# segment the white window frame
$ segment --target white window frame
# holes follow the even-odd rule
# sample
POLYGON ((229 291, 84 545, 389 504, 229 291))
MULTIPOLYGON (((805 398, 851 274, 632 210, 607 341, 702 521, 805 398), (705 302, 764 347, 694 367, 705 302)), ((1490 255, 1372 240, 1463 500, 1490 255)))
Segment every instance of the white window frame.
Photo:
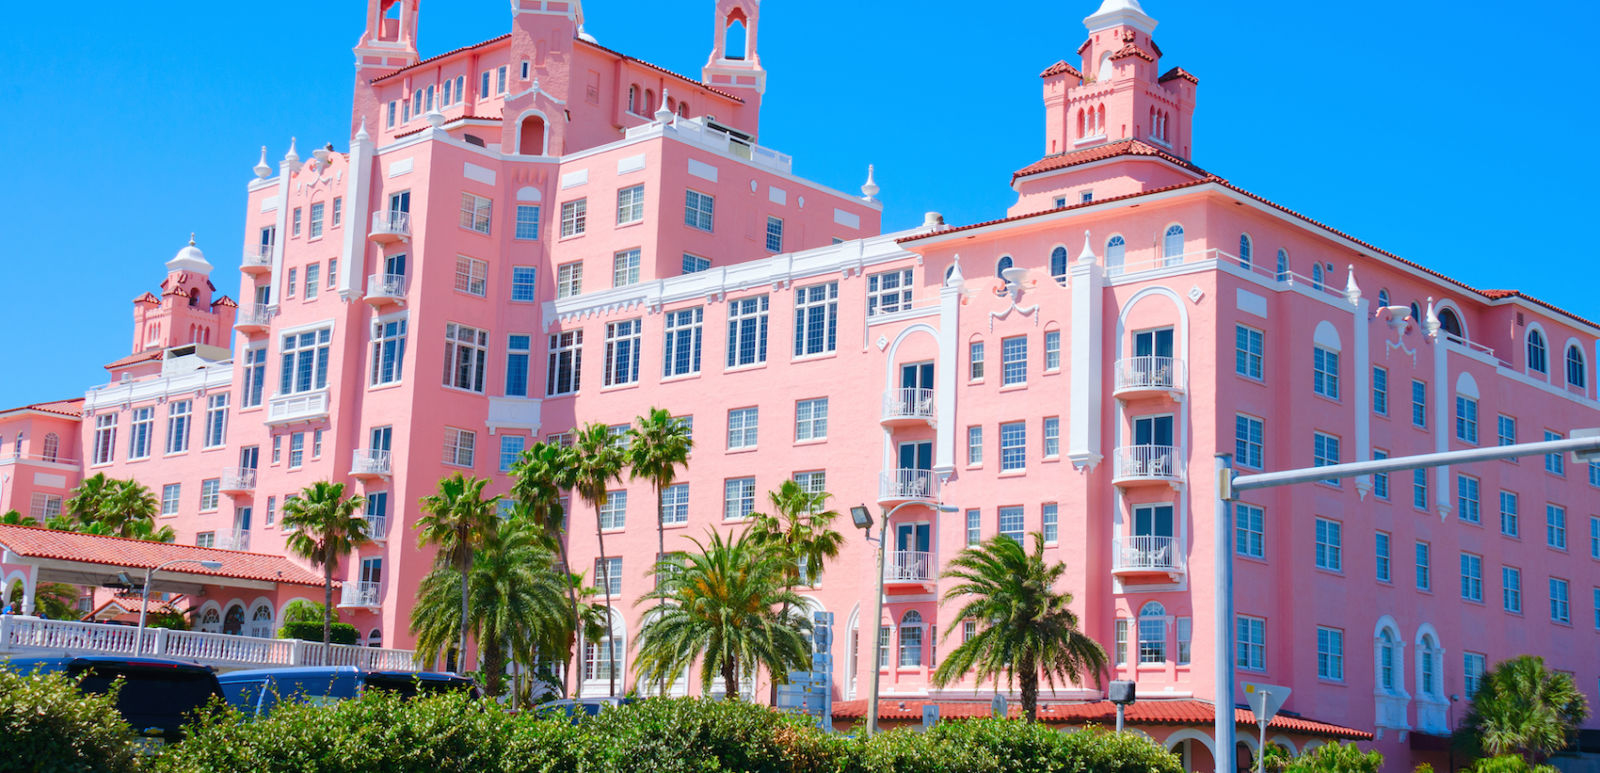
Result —
POLYGON ((729 409, 727 423, 727 450, 743 450, 756 448, 758 440, 759 414, 759 406, 729 409))
POLYGON ((565 238, 583 235, 586 231, 587 209, 587 197, 570 200, 561 203, 560 237, 565 238))
POLYGON ((604 387, 638 384, 642 337, 642 319, 635 318, 606 324, 603 382, 604 387))
POLYGON ((631 248, 615 252, 613 256, 613 287, 623 287, 636 284, 640 281, 641 259, 641 248, 631 248))
POLYGON ((583 331, 579 329, 552 333, 549 340, 549 359, 547 371, 547 396, 574 394, 579 390, 581 382, 581 359, 583 344, 583 331))
POLYGON ((616 222, 618 226, 626 225, 643 221, 645 209, 644 204, 644 184, 639 184, 617 190, 617 199, 616 222))
POLYGON ((828 436, 828 422, 829 400, 826 396, 818 398, 796 400, 796 421, 795 438, 797 442, 826 440, 828 436))
POLYGON ((482 394, 485 389, 485 379, 489 349, 489 331, 449 321, 446 325, 443 362, 444 366, 443 385, 448 388, 482 394))
POLYGON ((834 281, 797 288, 795 294, 794 353, 796 358, 829 354, 837 352, 838 312, 838 282, 834 281))
POLYGON ((479 297, 487 297, 487 262, 480 260, 458 255, 455 261, 454 287, 456 291, 479 297))
POLYGON ((872 274, 868 274, 867 305, 867 317, 872 317, 907 310, 912 307, 913 281, 913 269, 906 268, 872 274))
POLYGON ((476 433, 471 430, 446 426, 444 430, 443 463, 449 466, 469 468, 474 467, 475 457, 476 433))
POLYGON ((739 477, 726 479, 724 483, 724 501, 723 520, 728 521, 737 521, 747 519, 755 506, 755 477, 739 477))
POLYGON ((491 226, 493 203, 492 199, 469 192, 463 191, 461 195, 460 206, 460 226, 464 229, 486 235, 491 234, 491 226))

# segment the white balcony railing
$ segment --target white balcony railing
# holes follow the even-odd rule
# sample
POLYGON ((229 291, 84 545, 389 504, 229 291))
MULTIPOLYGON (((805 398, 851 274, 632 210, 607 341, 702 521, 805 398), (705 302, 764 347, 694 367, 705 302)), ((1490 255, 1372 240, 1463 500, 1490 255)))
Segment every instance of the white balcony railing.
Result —
POLYGON ((409 238, 410 234, 409 213, 396 211, 380 210, 373 213, 372 221, 371 238, 382 240, 409 238))
POLYGON ((934 390, 925 388, 900 388, 887 391, 883 398, 883 408, 882 419, 887 420, 911 419, 931 421, 935 418, 934 390))
POLYGON ((1174 447, 1165 445, 1137 445, 1117 447, 1114 452, 1114 480, 1120 481, 1135 480, 1160 480, 1169 481, 1182 480, 1184 473, 1184 461, 1174 447))
POLYGON ((250 468, 229 467, 223 470, 220 482, 220 491, 233 493, 254 491, 256 485, 257 470, 250 468))
POLYGON ((368 279, 366 295, 367 300, 377 300, 394 301, 403 300, 406 292, 406 276, 398 274, 371 274, 368 279))
POLYGON ((229 533, 219 536, 216 542, 216 547, 223 549, 246 552, 250 551, 251 537, 251 531, 237 529, 229 533))
POLYGON ((1154 390, 1181 391, 1185 382, 1184 361, 1168 356, 1137 356, 1121 359, 1116 362, 1114 387, 1117 392, 1154 390))
POLYGON ((935 501, 938 495, 939 482, 933 471, 920 469, 897 469, 883 472, 880 477, 880 501, 903 500, 920 500, 935 501))
POLYGON ((934 579, 934 566, 932 554, 926 551, 902 551, 896 550, 888 553, 885 558, 885 582, 926 582, 934 579))
POLYGON ((1176 538, 1168 536, 1136 535, 1122 537, 1117 540, 1117 555, 1116 570, 1173 572, 1183 571, 1183 560, 1176 538))
POLYGON ((329 398, 326 390, 286 395, 275 395, 269 400, 267 424, 279 424, 323 418, 328 415, 329 398))
POLYGON ((241 266, 246 270, 255 269, 270 269, 273 261, 273 245, 254 245, 245 249, 241 266))
POLYGON ((216 667, 239 668, 316 665, 351 665, 374 670, 421 671, 412 651, 342 645, 328 646, 318 642, 163 629, 146 629, 141 654, 137 645, 137 628, 126 625, 45 619, 16 615, 4 615, 0 617, 0 654, 137 655, 182 659, 216 667), (331 648, 331 657, 323 656, 331 648))
POLYGON ((381 542, 386 539, 387 525, 387 518, 383 515, 377 515, 367 514, 365 517, 366 525, 364 531, 367 537, 374 542, 381 542))
POLYGON ((380 583, 376 582, 344 582, 339 607, 380 607, 381 599, 380 583))
POLYGON ((353 452, 352 465, 352 474, 359 476, 388 476, 391 472, 391 452, 386 450, 364 449, 358 449, 353 452))
POLYGON ((241 306, 236 313, 235 322, 235 327, 268 327, 274 316, 273 310, 267 304, 254 304, 246 306, 241 306))

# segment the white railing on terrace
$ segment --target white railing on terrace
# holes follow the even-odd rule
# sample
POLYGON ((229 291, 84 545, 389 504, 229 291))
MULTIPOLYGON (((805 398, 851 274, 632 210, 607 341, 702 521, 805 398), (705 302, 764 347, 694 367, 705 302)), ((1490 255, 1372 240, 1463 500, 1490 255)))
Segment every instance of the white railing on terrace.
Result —
POLYGON ((352 467, 352 475, 371 475, 388 476, 391 471, 391 452, 386 450, 364 449, 353 450, 352 467))
POLYGON ((256 486, 257 470, 250 468, 231 467, 223 469, 219 486, 222 491, 253 491, 256 486))
POLYGON ((242 263, 244 267, 271 267, 273 259, 273 245, 255 245, 245 249, 242 263))
POLYGON ((346 607, 376 607, 380 605, 381 599, 380 582, 346 582, 342 587, 341 599, 339 605, 346 607))
POLYGON ((410 232, 408 212, 381 210, 373 213, 371 234, 380 235, 409 236, 410 232))
POLYGON ((222 549, 246 552, 250 551, 251 535, 250 530, 235 530, 217 538, 216 547, 222 549))
POLYGON ((1114 452, 1114 479, 1152 479, 1171 480, 1182 479, 1184 472, 1184 461, 1173 446, 1163 445, 1136 445, 1117 447, 1114 452))
POLYGON ((75 466, 79 465, 79 460, 58 456, 53 457, 34 454, 13 454, 0 455, 0 465, 5 465, 21 463, 37 463, 75 466))
POLYGON ((396 299, 404 297, 406 290, 406 276, 397 274, 371 274, 368 279, 366 295, 367 298, 389 298, 396 299))
POLYGON ((386 540, 387 522, 387 518, 383 515, 373 515, 369 514, 365 516, 366 525, 364 530, 367 537, 374 542, 380 542, 386 540))
POLYGON ((678 119, 674 121, 671 128, 676 134, 717 152, 751 161, 756 164, 787 174, 792 172, 792 156, 735 138, 726 133, 694 121, 678 119))
POLYGON ((1262 256, 1253 256, 1251 262, 1247 264, 1235 255, 1219 249, 1206 249, 1173 256, 1145 257, 1137 261, 1105 266, 1105 273, 1109 279, 1187 265, 1213 261, 1286 285, 1301 286, 1336 297, 1343 297, 1346 275, 1341 271, 1325 271, 1321 283, 1311 277, 1292 271, 1277 272, 1275 253, 1262 256))
POLYGON ((1170 356, 1137 356, 1120 359, 1116 362, 1114 388, 1119 391, 1152 389, 1167 390, 1181 390, 1185 382, 1184 361, 1170 356))
POLYGON ((1118 538, 1116 542, 1116 569, 1125 570, 1178 571, 1183 569, 1183 557, 1179 552, 1176 538, 1168 536, 1135 535, 1118 538))
POLYGON ((328 412, 328 394, 325 389, 314 392, 278 396, 274 396, 269 400, 268 423, 281 423, 325 417, 328 412))
POLYGON ((265 326, 269 325, 274 315, 273 311, 267 304, 254 304, 247 306, 241 306, 236 315, 235 326, 265 326))
POLYGON ((59 620, 45 620, 30 616, 0 615, 0 654, 35 654, 56 653, 162 657, 195 662, 222 668, 250 668, 276 666, 353 665, 369 670, 421 671, 412 651, 332 644, 330 657, 324 658, 326 645, 319 642, 164 629, 146 629, 141 653, 137 644, 137 628, 125 625, 59 620))
POLYGON ((913 582, 930 581, 934 578, 932 553, 925 551, 898 551, 892 551, 887 555, 884 569, 886 581, 909 581, 913 582))
POLYGON ((880 477, 880 501, 889 500, 937 500, 939 481, 932 470, 916 469, 896 469, 882 473, 880 477))
POLYGON ((1485 356, 1500 365, 1507 368, 1513 367, 1511 362, 1500 359, 1493 348, 1452 334, 1441 331, 1440 336, 1448 343, 1485 356))
POLYGON ((910 418, 932 420, 935 415, 934 390, 925 388, 900 388, 890 390, 883 396, 883 419, 910 418))

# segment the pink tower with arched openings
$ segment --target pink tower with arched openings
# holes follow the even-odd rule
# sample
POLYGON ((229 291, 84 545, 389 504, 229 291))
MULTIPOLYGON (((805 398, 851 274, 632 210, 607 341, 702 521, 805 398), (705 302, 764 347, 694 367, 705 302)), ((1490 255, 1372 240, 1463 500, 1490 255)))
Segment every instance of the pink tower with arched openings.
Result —
POLYGON ((190 242, 166 263, 167 275, 160 287, 160 297, 148 292, 134 300, 134 323, 132 353, 136 354, 190 344, 214 346, 224 350, 229 346, 237 305, 230 297, 218 294, 209 277, 213 268, 191 236, 190 242))

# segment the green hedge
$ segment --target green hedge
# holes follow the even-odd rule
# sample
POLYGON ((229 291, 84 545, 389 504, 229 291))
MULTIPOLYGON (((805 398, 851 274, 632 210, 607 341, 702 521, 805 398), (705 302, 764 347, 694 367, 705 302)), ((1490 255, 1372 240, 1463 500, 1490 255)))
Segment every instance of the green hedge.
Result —
MULTIPOLYGON (((290 622, 283 625, 279 632, 278 638, 303 640, 321 643, 323 639, 323 623, 318 622, 290 622)), ((336 622, 331 625, 330 632, 331 643, 351 645, 356 644, 359 634, 353 624, 336 622)))
POLYGON ((49 771, 62 773, 100 771, 118 773, 140 770, 135 734, 115 709, 115 694, 85 695, 78 690, 77 681, 60 674, 23 675, 0 666, 0 754, 0 771, 16 770, 49 771))

